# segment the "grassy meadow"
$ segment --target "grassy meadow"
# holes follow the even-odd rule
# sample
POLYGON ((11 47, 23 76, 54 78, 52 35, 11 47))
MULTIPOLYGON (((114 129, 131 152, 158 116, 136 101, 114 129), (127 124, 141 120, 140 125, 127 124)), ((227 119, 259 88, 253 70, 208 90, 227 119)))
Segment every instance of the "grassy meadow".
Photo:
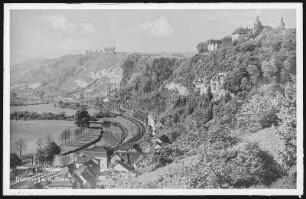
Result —
POLYGON ((41 138, 45 138, 49 133, 57 143, 60 143, 59 139, 58 139, 61 132, 65 129, 69 128, 72 130, 76 127, 73 121, 50 120, 35 120, 23 121, 19 120, 17 121, 11 120, 10 123, 10 151, 13 152, 17 152, 15 147, 14 145, 15 141, 16 141, 21 138, 25 140, 27 145, 27 146, 23 152, 23 154, 34 153, 36 150, 37 144, 36 146, 36 141, 41 138))

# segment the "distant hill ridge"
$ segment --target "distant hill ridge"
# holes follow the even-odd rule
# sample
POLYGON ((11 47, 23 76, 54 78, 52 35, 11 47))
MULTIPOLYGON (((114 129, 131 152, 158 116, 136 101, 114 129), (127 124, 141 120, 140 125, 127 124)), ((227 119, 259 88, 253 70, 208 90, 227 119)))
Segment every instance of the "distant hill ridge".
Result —
POLYGON ((61 57, 50 59, 32 59, 11 66, 11 74, 10 78, 11 82, 11 89, 21 96, 25 93, 29 94, 31 97, 31 93, 44 92, 46 96, 59 96, 78 99, 82 95, 87 98, 100 97, 106 95, 107 86, 110 82, 114 86, 119 86, 122 78, 122 66, 128 56, 135 54, 138 55, 145 55, 155 57, 184 57, 189 55, 177 53, 132 53, 118 52, 114 54, 107 54, 98 52, 96 53, 92 53, 80 55, 66 55, 61 57))
POLYGON ((32 89, 41 90, 50 95, 58 95, 60 90, 60 95, 66 95, 66 97, 74 97, 71 95, 77 95, 79 90, 86 94, 94 94, 103 91, 103 85, 108 83, 113 75, 116 82, 120 83, 121 77, 120 63, 128 53, 105 54, 103 53, 92 53, 94 54, 78 55, 68 55, 52 59, 35 59, 11 66, 11 87, 17 90, 23 90, 32 89), (100 78, 94 78, 92 74, 100 72, 100 78), (101 70, 103 70, 105 74, 101 74, 101 70))

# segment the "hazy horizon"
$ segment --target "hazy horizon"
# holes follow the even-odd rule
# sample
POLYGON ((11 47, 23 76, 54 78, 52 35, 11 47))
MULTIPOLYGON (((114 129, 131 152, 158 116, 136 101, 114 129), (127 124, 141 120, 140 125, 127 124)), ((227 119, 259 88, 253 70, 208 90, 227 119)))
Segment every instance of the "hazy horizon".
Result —
POLYGON ((200 42, 210 39, 219 39, 231 33, 238 27, 252 27, 256 17, 258 15, 263 25, 274 27, 278 26, 282 15, 287 28, 296 28, 296 14, 294 9, 286 9, 261 10, 255 9, 253 10, 15 10, 11 11, 11 19, 10 23, 11 27, 11 64, 17 64, 30 59, 49 59, 71 54, 84 54, 86 50, 104 49, 104 47, 115 46, 117 51, 131 53, 139 52, 146 53, 162 53, 164 52, 191 53, 196 51, 196 45, 200 42))

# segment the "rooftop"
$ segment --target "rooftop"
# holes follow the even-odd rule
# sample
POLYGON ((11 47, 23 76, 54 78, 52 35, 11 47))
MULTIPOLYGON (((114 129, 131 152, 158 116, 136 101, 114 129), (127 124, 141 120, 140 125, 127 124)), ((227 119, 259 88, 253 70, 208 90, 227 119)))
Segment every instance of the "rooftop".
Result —
POLYGON ((78 163, 88 162, 91 158, 91 157, 83 155, 82 156, 78 156, 75 162, 78 163))
POLYGON ((127 152, 129 153, 121 152, 116 153, 122 158, 124 162, 132 164, 138 163, 140 160, 144 158, 144 155, 142 153, 138 152, 127 152))
POLYGON ((103 146, 96 146, 92 148, 90 148, 85 150, 85 152, 97 152, 106 153, 107 152, 105 147, 103 146))
POLYGON ((222 41, 221 40, 217 40, 211 39, 206 42, 211 43, 222 43, 222 41))
POLYGON ((134 143, 126 143, 128 144, 124 144, 120 146, 119 146, 117 150, 128 151, 132 146, 133 148, 134 143))
POLYGON ((79 176, 86 170, 87 166, 85 165, 81 165, 75 172, 75 174, 79 176))
POLYGON ((130 167, 126 164, 122 162, 117 162, 117 164, 115 164, 113 168, 117 165, 119 164, 120 165, 126 169, 128 171, 133 172, 134 170, 134 168, 130 167))
POLYGON ((237 29, 231 34, 246 34, 251 30, 248 28, 243 28, 241 27, 237 29))
POLYGON ((158 145, 159 146, 163 148, 164 147, 169 146, 169 143, 160 143, 156 141, 152 146, 153 148, 158 145))

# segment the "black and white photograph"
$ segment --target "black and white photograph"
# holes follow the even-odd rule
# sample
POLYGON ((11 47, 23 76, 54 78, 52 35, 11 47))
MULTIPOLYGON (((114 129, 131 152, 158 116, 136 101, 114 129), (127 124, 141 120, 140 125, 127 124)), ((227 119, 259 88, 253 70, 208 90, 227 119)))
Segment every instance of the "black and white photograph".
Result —
POLYGON ((303 195, 303 18, 302 3, 185 3, 181 4, 171 3, 64 4, 60 3, 5 3, 4 8, 3 154, 3 194, 9 195, 200 195, 303 195))

